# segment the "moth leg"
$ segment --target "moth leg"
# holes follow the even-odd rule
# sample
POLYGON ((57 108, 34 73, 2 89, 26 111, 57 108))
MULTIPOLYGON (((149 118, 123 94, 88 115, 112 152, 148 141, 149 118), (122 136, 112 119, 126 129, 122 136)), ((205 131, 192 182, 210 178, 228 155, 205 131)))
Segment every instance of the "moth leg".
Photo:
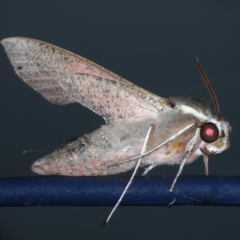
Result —
MULTIPOLYGON (((195 127, 196 124, 194 123, 192 124, 191 124, 180 130, 180 131, 173 135, 165 141, 164 142, 149 150, 145 152, 144 152, 142 156, 143 156, 147 155, 151 153, 160 148, 169 143, 177 137, 186 132, 187 130, 192 128, 195 127)), ((128 162, 137 160, 138 159, 141 157, 141 155, 139 155, 130 159, 128 159, 119 163, 116 163, 110 166, 118 165, 128 162)))
POLYGON ((187 159, 192 152, 195 145, 196 144, 200 129, 198 128, 195 133, 194 137, 191 140, 186 148, 186 151, 187 153, 185 157, 181 163, 179 169, 175 178, 173 182, 169 191, 170 192, 172 192, 179 177, 182 172, 182 171, 187 159))
POLYGON ((142 175, 143 176, 144 176, 150 171, 158 165, 155 164, 153 164, 151 165, 145 169, 145 170, 142 175))
POLYGON ((112 210, 107 218, 103 224, 103 225, 107 225, 112 216, 116 210, 117 208, 120 204, 124 196, 127 192, 129 188, 132 183, 133 179, 136 174, 139 167, 142 161, 142 157, 144 153, 145 151, 146 153, 146 147, 149 139, 150 133, 152 129, 154 126, 151 125, 146 135, 142 149, 140 155, 133 173, 129 181, 121 195, 119 199, 112 210))
POLYGON ((208 167, 208 155, 204 154, 203 157, 205 169, 205 175, 208 175, 209 174, 208 167))
POLYGON ((169 191, 170 192, 172 192, 178 179, 178 178, 182 172, 184 166, 186 162, 186 159, 188 158, 184 158, 183 161, 182 161, 176 176, 173 182, 169 191))

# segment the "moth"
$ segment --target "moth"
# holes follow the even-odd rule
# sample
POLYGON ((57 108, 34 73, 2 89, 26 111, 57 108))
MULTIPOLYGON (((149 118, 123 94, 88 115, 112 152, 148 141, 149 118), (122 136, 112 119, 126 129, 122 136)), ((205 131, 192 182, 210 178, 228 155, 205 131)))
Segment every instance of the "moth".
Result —
POLYGON ((180 164, 179 170, 170 188, 171 193, 185 165, 195 161, 198 157, 203 156, 206 176, 208 172, 208 155, 220 153, 230 146, 229 137, 231 130, 229 123, 222 118, 216 96, 207 76, 198 60, 197 64, 201 75, 213 100, 216 115, 212 114, 209 106, 206 102, 194 97, 172 97, 168 99, 155 95, 139 87, 102 67, 80 56, 50 44, 37 40, 19 37, 5 38, 1 42, 16 73, 24 82, 40 94, 51 103, 59 105, 65 105, 78 102, 104 118, 106 124, 93 132, 69 141, 55 151, 33 163, 32 169, 36 174, 52 175, 87 176, 96 176, 116 174, 134 169, 132 176, 118 201, 105 222, 106 225, 130 186, 139 167, 146 167, 143 176, 156 166, 165 164, 169 165, 180 164))

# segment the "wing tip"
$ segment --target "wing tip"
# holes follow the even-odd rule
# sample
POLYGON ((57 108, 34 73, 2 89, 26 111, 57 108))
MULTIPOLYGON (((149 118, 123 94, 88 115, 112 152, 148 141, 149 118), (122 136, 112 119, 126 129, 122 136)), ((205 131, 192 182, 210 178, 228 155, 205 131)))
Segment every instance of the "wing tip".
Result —
POLYGON ((10 44, 15 43, 20 40, 26 40, 29 38, 21 37, 7 37, 9 38, 5 38, 0 41, 0 42, 4 47, 5 49, 7 45, 10 44))
POLYGON ((14 42, 14 39, 16 42, 17 37, 8 37, 10 38, 6 38, 2 39, 0 43, 2 44, 5 49, 6 49, 7 45, 10 43, 14 42))
POLYGON ((6 43, 8 42, 9 38, 5 38, 3 39, 2 39, 0 43, 5 47, 6 43))

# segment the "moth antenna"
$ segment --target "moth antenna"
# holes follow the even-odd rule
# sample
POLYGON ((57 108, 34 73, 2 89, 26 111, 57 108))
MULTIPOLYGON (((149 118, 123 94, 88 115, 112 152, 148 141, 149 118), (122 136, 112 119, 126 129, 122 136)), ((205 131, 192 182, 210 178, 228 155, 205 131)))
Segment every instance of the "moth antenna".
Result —
POLYGON ((198 65, 198 69, 202 78, 204 81, 210 94, 213 101, 214 106, 218 121, 222 120, 221 119, 220 109, 219 106, 216 95, 210 82, 206 74, 197 57, 196 56, 196 60, 198 65))

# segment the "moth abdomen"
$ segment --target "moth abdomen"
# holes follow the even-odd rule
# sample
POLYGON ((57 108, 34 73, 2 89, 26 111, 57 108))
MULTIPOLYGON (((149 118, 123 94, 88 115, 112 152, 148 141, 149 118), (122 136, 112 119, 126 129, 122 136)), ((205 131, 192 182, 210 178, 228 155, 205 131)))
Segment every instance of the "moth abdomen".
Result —
POLYGON ((53 175, 76 176, 92 176, 109 175, 127 171, 133 168, 135 164, 134 161, 127 163, 121 164, 117 164, 122 161, 113 156, 119 155, 119 159, 124 153, 123 158, 124 160, 130 156, 128 155, 125 157, 125 148, 120 146, 120 150, 119 147, 120 143, 113 146, 111 142, 112 137, 108 136, 108 137, 103 134, 102 130, 98 130, 90 134, 86 134, 81 137, 71 139, 61 144, 59 148, 53 152, 46 156, 40 159, 33 163, 32 167, 32 171, 38 174, 45 175, 53 175))

